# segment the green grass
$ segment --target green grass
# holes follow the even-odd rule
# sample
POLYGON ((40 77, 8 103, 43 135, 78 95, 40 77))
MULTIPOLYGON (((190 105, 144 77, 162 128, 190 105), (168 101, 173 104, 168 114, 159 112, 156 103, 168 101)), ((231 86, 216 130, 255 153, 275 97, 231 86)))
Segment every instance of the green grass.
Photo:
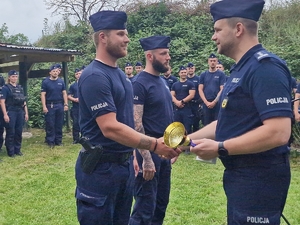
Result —
MULTIPOLYGON (((72 225, 77 224, 75 199, 74 196, 75 182, 74 175, 74 166, 80 146, 71 144, 72 140, 70 134, 65 134, 63 141, 65 146, 59 147, 55 147, 52 151, 43 143, 45 133, 41 130, 36 130, 32 129, 33 137, 28 139, 23 139, 23 145, 22 150, 25 156, 14 158, 9 158, 4 150, 0 153, 0 157, 3 161, 0 165, 0 225, 72 225)), ((219 160, 216 165, 206 164, 196 161, 194 155, 186 155, 182 154, 173 166, 172 173, 172 186, 170 200, 164 225, 221 225, 226 224, 226 199, 222 185, 222 181, 223 167, 219 160)), ((300 224, 300 170, 299 166, 300 162, 300 157, 295 157, 291 159, 292 165, 292 180, 284 214, 292 225, 300 224)), ((281 224, 285 224, 283 220, 281 224)))

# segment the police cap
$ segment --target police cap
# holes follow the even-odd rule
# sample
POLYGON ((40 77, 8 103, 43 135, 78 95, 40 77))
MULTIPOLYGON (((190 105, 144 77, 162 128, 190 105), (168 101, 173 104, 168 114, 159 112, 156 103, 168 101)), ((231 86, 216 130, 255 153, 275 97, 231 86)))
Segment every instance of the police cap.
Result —
POLYGON ((133 65, 129 62, 126 62, 125 65, 125 67, 129 67, 133 65))
POLYGON ((191 62, 190 61, 187 65, 188 68, 194 67, 194 64, 191 62))
POLYGON ((213 18, 214 22, 221 19, 227 18, 238 17, 253 20, 257 22, 259 19, 263 9, 265 2, 264 0, 224 0, 216 2, 210 6, 210 12, 213 18))
POLYGON ((100 30, 122 30, 126 29, 127 14, 125 12, 121 11, 111 11, 107 10, 109 11, 100 11, 90 16, 89 18, 91 25, 93 28, 94 32, 96 32, 100 30))
POLYGON ((152 50, 157 49, 169 49, 170 45, 170 41, 171 41, 169 36, 149 36, 151 37, 143 38, 139 40, 142 47, 144 51, 152 50))
POLYGON ((18 75, 18 72, 15 70, 11 70, 8 72, 8 76, 14 75, 18 75))
POLYGON ((61 69, 62 68, 61 64, 57 63, 55 65, 56 68, 61 69))
POLYGON ((138 62, 134 65, 137 66, 143 66, 141 62, 138 62))
POLYGON ((184 66, 180 66, 179 71, 180 72, 182 70, 186 70, 186 67, 184 66))
POLYGON ((215 54, 213 53, 211 53, 208 58, 217 58, 215 54))
POLYGON ((58 69, 60 67, 57 67, 57 64, 54 64, 50 66, 49 71, 51 71, 55 69, 58 69))

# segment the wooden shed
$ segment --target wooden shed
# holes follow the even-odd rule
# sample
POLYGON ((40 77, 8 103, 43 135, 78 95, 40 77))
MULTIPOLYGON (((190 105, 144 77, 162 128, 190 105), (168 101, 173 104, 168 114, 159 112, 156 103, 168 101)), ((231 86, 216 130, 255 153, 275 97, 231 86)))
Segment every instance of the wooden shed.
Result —
MULTIPOLYGON (((35 63, 43 63, 48 62, 52 63, 57 62, 62 64, 62 75, 67 89, 68 87, 68 68, 67 63, 75 60, 75 56, 81 54, 81 52, 74 50, 69 50, 37 47, 31 46, 17 45, 4 43, 0 43, 0 73, 6 73, 10 70, 15 70, 19 72, 19 82, 22 86, 26 95, 27 95, 27 82, 29 78, 34 78, 45 77, 49 76, 49 68, 42 69, 38 70, 32 70, 35 63)), ((67 127, 69 127, 69 116, 67 116, 67 127)))

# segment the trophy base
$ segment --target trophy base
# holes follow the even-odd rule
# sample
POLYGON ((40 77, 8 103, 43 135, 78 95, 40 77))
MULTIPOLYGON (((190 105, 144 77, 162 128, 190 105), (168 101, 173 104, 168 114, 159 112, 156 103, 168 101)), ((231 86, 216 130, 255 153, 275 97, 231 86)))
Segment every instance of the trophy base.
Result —
POLYGON ((217 158, 212 159, 210 160, 206 160, 202 159, 198 156, 196 156, 196 160, 200 161, 201 162, 211 164, 216 164, 217 158))

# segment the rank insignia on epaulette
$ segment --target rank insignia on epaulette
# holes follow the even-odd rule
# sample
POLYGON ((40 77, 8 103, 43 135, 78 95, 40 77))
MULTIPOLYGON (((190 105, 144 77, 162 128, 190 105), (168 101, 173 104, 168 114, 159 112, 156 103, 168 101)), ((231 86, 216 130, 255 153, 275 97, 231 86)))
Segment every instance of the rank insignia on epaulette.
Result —
POLYGON ((220 107, 225 108, 226 108, 228 100, 228 97, 225 97, 222 102, 222 106, 220 107))

